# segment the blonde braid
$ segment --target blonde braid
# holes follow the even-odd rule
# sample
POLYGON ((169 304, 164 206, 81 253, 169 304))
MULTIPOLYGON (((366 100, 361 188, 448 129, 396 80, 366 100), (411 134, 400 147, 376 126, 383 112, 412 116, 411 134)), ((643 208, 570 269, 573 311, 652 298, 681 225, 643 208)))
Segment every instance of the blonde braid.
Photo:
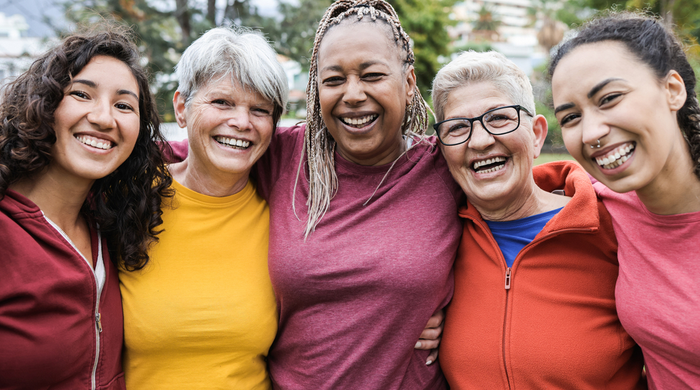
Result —
MULTIPOLYGON (((305 238, 312 233, 329 208, 331 200, 337 192, 338 184, 334 158, 336 143, 329 133, 322 118, 317 82, 318 70, 318 51, 321 41, 329 29, 345 20, 354 13, 358 22, 367 16, 373 21, 381 20, 391 27, 395 43, 407 54, 404 60, 406 69, 416 61, 410 43, 410 38, 401 26, 398 16, 390 4, 382 0, 338 0, 329 7, 320 22, 316 33, 310 61, 309 78, 307 88, 307 121, 304 146, 299 162, 292 204, 296 216, 295 202, 296 188, 304 162, 304 152, 306 153, 309 172, 309 193, 307 201, 308 215, 305 238)), ((428 111, 432 113, 416 85, 411 103, 407 106, 402 125, 402 134, 422 140, 428 127, 428 111)))

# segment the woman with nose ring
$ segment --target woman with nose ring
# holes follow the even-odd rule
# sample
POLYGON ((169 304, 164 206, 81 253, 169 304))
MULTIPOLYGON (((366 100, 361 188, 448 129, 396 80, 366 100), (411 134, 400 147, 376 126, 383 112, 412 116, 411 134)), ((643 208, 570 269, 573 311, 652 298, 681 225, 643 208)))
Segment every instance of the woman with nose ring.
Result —
POLYGON ((650 389, 700 389, 700 336, 697 331, 700 320, 700 294, 696 285, 700 272, 700 128, 700 109, 696 95, 696 77, 677 38, 659 20, 639 14, 619 13, 593 20, 559 48, 550 65, 555 111, 567 149, 595 180, 594 187, 611 214, 619 246, 620 275, 616 287, 616 303, 621 323, 643 350, 650 389))
POLYGON ((499 53, 466 52, 440 70, 433 83, 433 98, 438 122, 434 125, 450 171, 468 197, 459 213, 465 225, 455 264, 455 294, 447 312, 440 354, 444 372, 452 389, 644 389, 641 351, 621 326, 615 309, 614 288, 618 273, 617 248, 610 216, 596 196, 586 172, 573 162, 559 162, 533 167, 533 159, 538 156, 547 133, 547 119, 536 114, 532 87, 525 73, 499 53))

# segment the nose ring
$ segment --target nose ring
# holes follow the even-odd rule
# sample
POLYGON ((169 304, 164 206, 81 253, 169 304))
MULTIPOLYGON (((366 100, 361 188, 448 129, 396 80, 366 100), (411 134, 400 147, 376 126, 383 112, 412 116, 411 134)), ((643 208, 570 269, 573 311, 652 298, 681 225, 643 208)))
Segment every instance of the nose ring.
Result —
POLYGON ((597 141, 597 145, 593 146, 595 145, 590 145, 589 144, 590 148, 594 149, 592 148, 599 148, 601 147, 600 140, 599 138, 597 141))

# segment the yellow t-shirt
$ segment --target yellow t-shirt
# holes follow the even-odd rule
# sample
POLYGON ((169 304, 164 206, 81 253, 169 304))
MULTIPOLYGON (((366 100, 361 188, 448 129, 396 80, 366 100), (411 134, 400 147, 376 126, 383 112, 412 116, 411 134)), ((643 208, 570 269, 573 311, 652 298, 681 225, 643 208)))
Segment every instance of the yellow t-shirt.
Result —
POLYGON ((120 271, 120 283, 123 302, 125 347, 124 366, 127 388, 131 390, 152 389, 270 389, 271 385, 266 366, 266 356, 276 334, 278 317, 268 269, 269 208, 250 182, 241 192, 227 197, 214 197, 198 194, 176 182, 172 182, 176 193, 171 207, 165 205, 160 240, 150 251, 150 261, 143 270, 132 272, 120 271))

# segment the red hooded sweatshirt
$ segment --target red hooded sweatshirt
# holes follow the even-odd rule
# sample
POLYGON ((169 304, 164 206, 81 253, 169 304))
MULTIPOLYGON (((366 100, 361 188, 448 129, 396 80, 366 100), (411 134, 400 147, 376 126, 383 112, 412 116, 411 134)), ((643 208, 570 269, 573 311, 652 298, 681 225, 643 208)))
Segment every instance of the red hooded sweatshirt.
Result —
MULTIPOLYGON (((121 363, 121 353, 123 338, 123 319, 117 273, 109 258, 106 245, 101 244, 106 278, 99 300, 95 274, 86 260, 44 216, 41 210, 27 198, 9 189, 0 204, 0 389, 64 389, 68 390, 97 389, 121 390, 125 388, 121 363)), ((91 233, 93 260, 95 265, 99 247, 97 234, 93 229, 91 233)))
POLYGON ((474 207, 469 203, 459 211, 465 221, 463 235, 455 264, 455 290, 453 299, 447 311, 439 359, 451 389, 638 389, 646 387, 642 377, 642 357, 639 349, 620 324, 615 307, 615 284, 618 273, 617 244, 608 212, 597 197, 585 171, 573 162, 556 162, 535 167, 533 171, 536 184, 547 192, 562 189, 572 198, 564 208, 550 220, 532 242, 523 248, 509 268, 488 226, 474 207))

